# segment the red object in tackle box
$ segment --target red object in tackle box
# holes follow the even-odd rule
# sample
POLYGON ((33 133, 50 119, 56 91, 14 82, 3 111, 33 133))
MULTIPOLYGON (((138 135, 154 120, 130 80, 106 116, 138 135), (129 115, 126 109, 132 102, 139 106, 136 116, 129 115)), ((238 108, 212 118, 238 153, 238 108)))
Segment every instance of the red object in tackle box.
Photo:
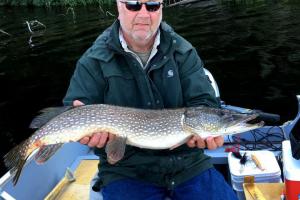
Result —
POLYGON ((286 194, 287 200, 298 200, 300 196, 300 160, 297 160, 292 157, 290 141, 286 140, 287 141, 283 141, 282 147, 283 157, 283 172, 285 179, 286 194))

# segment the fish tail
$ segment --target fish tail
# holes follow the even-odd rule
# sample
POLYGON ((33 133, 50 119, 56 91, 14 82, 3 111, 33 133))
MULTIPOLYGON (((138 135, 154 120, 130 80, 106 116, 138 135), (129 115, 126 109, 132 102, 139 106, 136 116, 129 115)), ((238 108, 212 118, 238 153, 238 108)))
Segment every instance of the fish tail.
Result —
POLYGON ((10 172, 13 177, 13 182, 14 186, 16 185, 21 174, 23 168, 30 154, 31 154, 33 150, 27 151, 30 149, 28 148, 30 144, 29 140, 25 140, 25 141, 15 147, 7 153, 4 157, 4 162, 6 166, 10 171, 10 172))
POLYGON ((16 170, 13 175, 13 183, 14 187, 16 185, 18 181, 22 171, 27 159, 23 160, 20 160, 19 164, 18 165, 16 170))

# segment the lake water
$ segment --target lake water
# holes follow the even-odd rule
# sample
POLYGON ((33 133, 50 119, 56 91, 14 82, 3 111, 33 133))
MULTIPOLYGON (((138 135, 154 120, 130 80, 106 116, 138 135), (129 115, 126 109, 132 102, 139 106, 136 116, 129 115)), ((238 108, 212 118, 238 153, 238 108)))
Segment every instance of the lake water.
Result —
MULTIPOLYGON (((295 94, 300 94, 300 1, 294 0, 239 0, 217 1, 209 0, 191 4, 184 7, 164 8, 164 19, 179 33, 194 45, 206 66, 213 74, 219 86, 222 99, 228 104, 255 109, 260 109, 266 112, 281 114, 282 122, 291 119, 295 116, 297 109, 295 94)), ((27 128, 32 118, 36 115, 37 111, 45 107, 61 105, 61 100, 65 93, 77 59, 92 43, 99 34, 115 20, 116 11, 114 5, 100 8, 96 6, 70 9, 65 8, 57 9, 0 7, 0 135, 1 157, 11 148, 30 135, 32 131, 27 128), (32 33, 28 30, 28 24, 30 25, 32 33)), ((1 175, 5 171, 1 163, 1 175)))

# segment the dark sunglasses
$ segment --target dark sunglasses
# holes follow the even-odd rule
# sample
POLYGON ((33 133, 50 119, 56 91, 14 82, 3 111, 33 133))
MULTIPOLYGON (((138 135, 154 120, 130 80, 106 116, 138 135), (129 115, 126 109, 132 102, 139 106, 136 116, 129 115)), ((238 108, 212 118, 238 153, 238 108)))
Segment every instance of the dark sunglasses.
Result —
POLYGON ((147 11, 152 12, 153 12, 157 11, 160 7, 162 3, 163 2, 155 2, 151 1, 143 3, 142 3, 138 1, 118 1, 125 4, 127 9, 131 11, 137 11, 141 10, 143 4, 145 4, 147 11))

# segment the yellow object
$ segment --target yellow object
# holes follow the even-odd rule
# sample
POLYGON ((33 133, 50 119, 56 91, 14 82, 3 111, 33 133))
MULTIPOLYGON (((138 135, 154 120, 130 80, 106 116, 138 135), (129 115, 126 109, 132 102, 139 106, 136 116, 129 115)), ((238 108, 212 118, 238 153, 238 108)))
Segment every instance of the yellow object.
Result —
POLYGON ((263 167, 257 156, 256 157, 253 153, 251 156, 251 157, 257 167, 263 171, 266 169, 264 168, 263 167))
POLYGON ((253 183, 249 183, 245 185, 245 188, 251 196, 253 200, 266 200, 266 199, 263 194, 257 186, 253 183))
POLYGON ((55 187, 46 197, 45 200, 55 200, 56 198, 59 194, 62 189, 69 183, 75 181, 75 178, 72 172, 68 167, 65 174, 65 176, 63 178, 55 187))
POLYGON ((284 183, 245 183, 243 184, 246 200, 279 200, 281 195, 284 188, 284 183))
POLYGON ((69 199, 76 200, 89 200, 90 183, 95 174, 96 174, 98 167, 99 160, 82 160, 77 168, 74 173, 76 180, 72 182, 70 182, 64 177, 47 196, 44 200, 71 200, 69 199))

